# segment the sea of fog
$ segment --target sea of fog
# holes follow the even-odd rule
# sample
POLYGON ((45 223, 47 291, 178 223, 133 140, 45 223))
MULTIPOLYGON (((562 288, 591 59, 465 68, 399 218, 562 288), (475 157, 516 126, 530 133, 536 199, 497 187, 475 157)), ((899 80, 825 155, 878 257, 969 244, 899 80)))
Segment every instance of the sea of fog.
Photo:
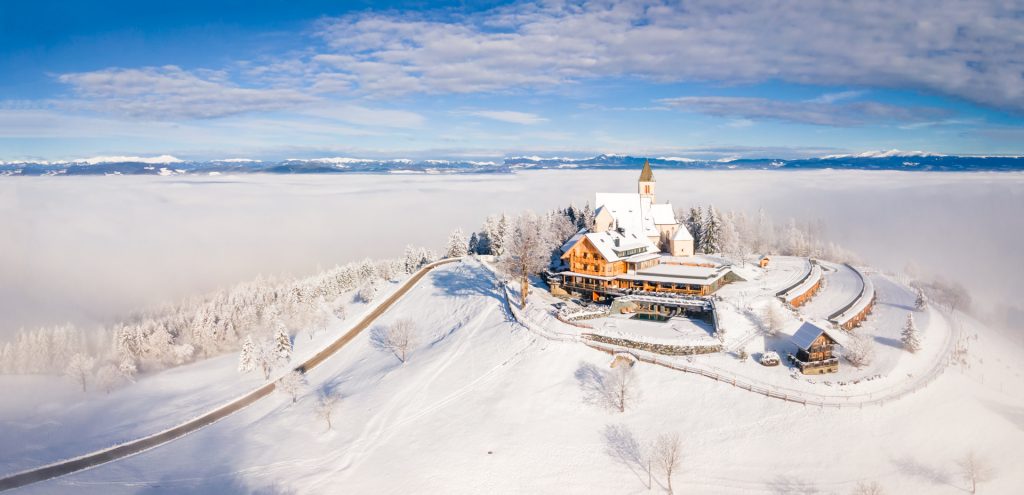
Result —
MULTIPOLYGON (((110 321, 131 310, 202 293, 263 274, 309 274, 323 267, 367 257, 399 257, 407 243, 441 248, 453 227, 475 230, 489 213, 538 210, 593 201, 594 191, 633 192, 638 171, 550 170, 503 175, 252 175, 205 177, 25 177, 0 179, 0 337, 20 327, 69 321, 82 324, 110 321)), ((971 287, 976 300, 1017 304, 1024 272, 1024 173, 919 173, 880 171, 656 171, 658 201, 671 200, 677 207, 712 203, 723 209, 765 210, 779 223, 790 217, 827 222, 827 237, 859 253, 865 261, 884 268, 901 270, 911 259, 920 267, 971 287)))

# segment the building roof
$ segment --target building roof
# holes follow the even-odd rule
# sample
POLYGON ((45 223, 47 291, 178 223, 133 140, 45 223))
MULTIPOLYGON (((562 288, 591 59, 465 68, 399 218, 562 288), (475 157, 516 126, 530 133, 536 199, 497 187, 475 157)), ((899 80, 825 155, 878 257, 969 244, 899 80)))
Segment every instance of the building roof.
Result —
POLYGON ((598 208, 602 208, 609 212, 615 220, 616 226, 629 232, 646 233, 644 222, 644 202, 639 194, 635 193, 596 193, 595 204, 598 208))
POLYGON ((673 225, 677 223, 675 218, 673 209, 671 204, 667 203, 662 204, 652 204, 650 207, 650 212, 655 225, 673 225))
POLYGON ((637 271, 637 275, 646 276, 650 275, 654 276, 684 278, 695 279, 716 279, 725 274, 729 269, 723 266, 715 267, 706 267, 686 265, 665 264, 663 263, 637 271))
POLYGON ((823 334, 827 335, 832 341, 837 341, 831 333, 825 328, 809 321, 805 321, 797 330, 790 340, 802 350, 807 351, 814 341, 823 334))
POLYGON ((649 160, 645 159, 644 165, 639 179, 640 182, 655 182, 651 168, 649 164, 649 160))
POLYGON ((601 256, 608 262, 614 262, 633 258, 642 254, 657 254, 659 249, 647 238, 630 231, 620 232, 612 230, 610 231, 585 233, 581 236, 574 236, 575 241, 571 240, 564 245, 563 254, 571 249, 576 243, 581 242, 582 238, 586 238, 598 251, 601 256), (624 255, 626 251, 641 249, 639 253, 624 255))
POLYGON ((681 241, 694 240, 692 235, 684 224, 680 224, 674 235, 672 240, 677 241, 681 241))
POLYGON ((573 247, 587 232, 587 228, 582 228, 561 246, 560 251, 563 253, 567 251, 573 247))

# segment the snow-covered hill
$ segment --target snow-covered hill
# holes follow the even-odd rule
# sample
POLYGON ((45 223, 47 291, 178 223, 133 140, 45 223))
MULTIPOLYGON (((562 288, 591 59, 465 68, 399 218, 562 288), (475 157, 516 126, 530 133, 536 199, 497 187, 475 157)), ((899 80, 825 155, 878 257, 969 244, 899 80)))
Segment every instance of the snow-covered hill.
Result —
MULTIPOLYGON (((24 493, 179 493, 183 492, 422 493, 648 493, 646 466, 638 462, 639 449, 661 432, 679 432, 683 447, 682 468, 672 484, 681 493, 849 493, 859 480, 878 480, 889 493, 962 493, 965 486, 958 477, 954 460, 972 449, 985 456, 995 467, 994 480, 981 486, 990 493, 1011 493, 1024 482, 1018 466, 1024 463, 1024 399, 1021 395, 1021 349, 998 334, 965 319, 969 366, 952 367, 928 387, 890 404, 836 410, 806 407, 760 396, 714 380, 641 363, 635 369, 638 398, 623 414, 586 399, 611 357, 579 344, 546 340, 512 321, 489 271, 475 261, 437 268, 382 318, 381 325, 402 317, 414 318, 423 337, 406 364, 374 346, 367 331, 309 375, 309 391, 296 402, 278 394, 222 421, 163 447, 86 472, 31 486, 24 493), (317 392, 327 390, 343 395, 331 431, 314 414, 317 392)), ((148 405, 151 410, 174 410, 185 395, 148 405)), ((114 412, 128 425, 141 410, 114 412)), ((662 491, 663 475, 654 474, 654 494, 662 491)), ((228 368, 233 362, 210 365, 228 368)))

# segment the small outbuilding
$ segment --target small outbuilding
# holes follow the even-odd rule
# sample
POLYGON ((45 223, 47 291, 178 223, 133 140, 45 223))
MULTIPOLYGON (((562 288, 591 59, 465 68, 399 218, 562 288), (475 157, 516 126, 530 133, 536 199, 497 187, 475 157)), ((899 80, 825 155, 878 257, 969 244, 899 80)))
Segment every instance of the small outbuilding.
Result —
POLYGON ((765 255, 760 258, 759 262, 759 266, 762 268, 766 268, 769 264, 770 260, 769 256, 765 255))
POLYGON ((801 325, 791 339, 798 349, 797 353, 794 359, 795 363, 803 374, 820 374, 837 372, 839 368, 839 361, 834 352, 837 341, 826 328, 807 321, 801 325))
POLYGON ((772 366, 776 366, 780 364, 780 357, 776 352, 772 351, 767 351, 762 354, 760 360, 760 364, 770 367, 772 366))

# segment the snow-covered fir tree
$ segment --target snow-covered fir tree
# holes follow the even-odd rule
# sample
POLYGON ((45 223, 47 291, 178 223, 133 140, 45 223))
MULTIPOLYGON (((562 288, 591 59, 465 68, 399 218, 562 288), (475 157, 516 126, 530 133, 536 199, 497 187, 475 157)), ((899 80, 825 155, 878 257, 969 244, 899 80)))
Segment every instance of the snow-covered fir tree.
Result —
POLYGON ((701 229, 702 236, 701 241, 702 252, 710 254, 713 253, 720 253, 722 250, 722 221, 720 213, 713 205, 709 205, 701 229))
POLYGON ((918 311, 924 311, 927 307, 928 302, 924 291, 920 288, 916 288, 916 292, 915 309, 918 311))
POLYGON ((458 258, 466 255, 468 251, 468 247, 466 238, 461 228, 457 228, 452 231, 449 237, 446 252, 446 258, 458 258))
POLYGON ((916 326, 912 313, 907 316, 906 323, 901 333, 901 339, 904 349, 912 353, 916 352, 921 349, 920 334, 916 326))
POLYGON ((291 359, 293 349, 291 340, 286 328, 282 323, 278 322, 275 326, 274 343, 274 359, 281 364, 287 364, 291 359))
POLYGON ((257 355, 256 357, 257 349, 256 345, 253 341, 251 335, 247 335, 242 345, 239 357, 238 371, 241 373, 247 373, 253 371, 257 365, 257 355))
POLYGON ((479 254, 479 246, 480 242, 478 234, 476 232, 472 232, 470 236, 468 241, 467 252, 470 254, 479 254))
POLYGON ((703 246, 702 241, 703 237, 703 233, 702 229, 704 221, 704 216, 701 207, 697 206, 698 207, 691 207, 685 221, 686 226, 694 239, 694 246, 695 252, 703 252, 703 246))
POLYGON ((420 255, 420 250, 411 245, 407 245, 404 252, 404 267, 405 273, 410 274, 414 273, 419 269, 421 256, 420 255))

